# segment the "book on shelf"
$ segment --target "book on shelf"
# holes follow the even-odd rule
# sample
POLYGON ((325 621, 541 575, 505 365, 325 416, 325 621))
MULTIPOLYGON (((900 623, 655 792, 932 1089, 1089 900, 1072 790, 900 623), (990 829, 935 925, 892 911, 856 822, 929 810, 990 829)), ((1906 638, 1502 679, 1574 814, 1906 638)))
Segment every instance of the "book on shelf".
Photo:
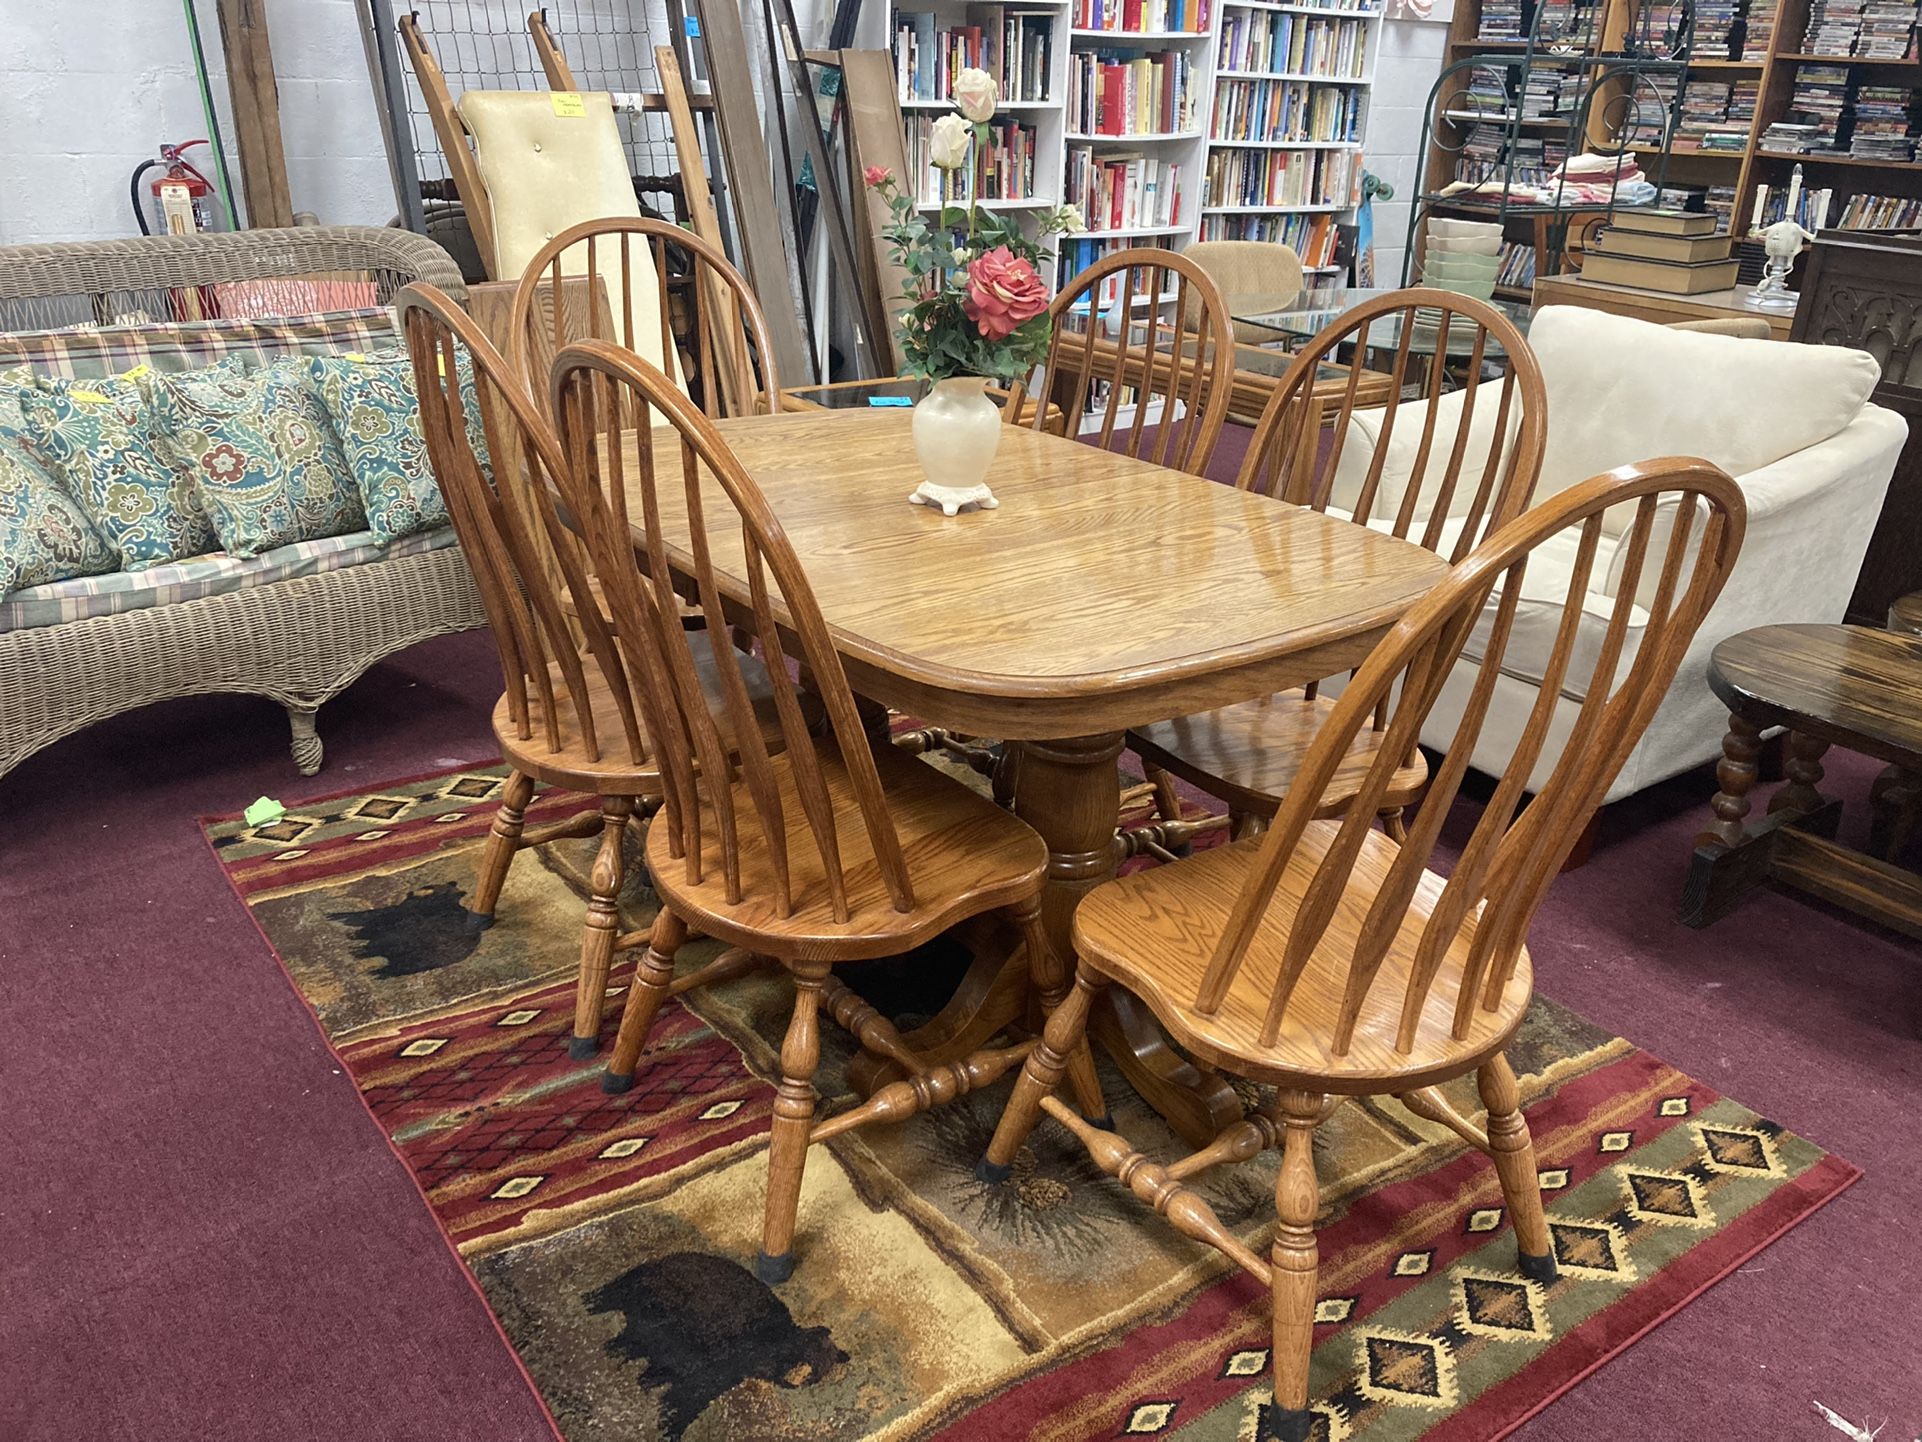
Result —
POLYGON ((1120 34, 1177 32, 1206 33, 1211 27, 1213 0, 1073 0, 1072 24, 1076 29, 1109 31, 1120 34))
POLYGON ((1638 259, 1678 262, 1724 261, 1729 258, 1732 237, 1724 234, 1709 234, 1697 236, 1663 234, 1612 226, 1604 229, 1587 243, 1587 253, 1638 259))
POLYGON ((1074 51, 1071 56, 1066 122, 1069 133, 1114 136, 1181 133, 1194 129, 1194 67, 1188 56, 1178 50, 1148 53, 1099 49, 1074 51))
POLYGON ((968 6, 966 25, 938 28, 933 13, 900 14, 897 18, 894 49, 898 98, 904 102, 951 99, 953 81, 963 68, 978 67, 994 76, 1001 99, 1016 103, 1048 101, 1052 51, 1058 11, 985 4, 968 6))
POLYGON ((1731 288, 1737 281, 1738 262, 1732 259, 1685 262, 1626 257, 1607 253, 1591 247, 1583 257, 1581 274, 1586 279, 1607 284, 1615 284, 1673 294, 1697 294, 1731 288))
POLYGON ((1207 206, 1344 206, 1352 204, 1360 180, 1356 152, 1336 150, 1289 151, 1281 150, 1230 150, 1213 151, 1208 158, 1203 203, 1207 206))
POLYGON ((1097 152, 1091 146, 1069 146, 1064 189, 1065 202, 1078 206, 1089 228, 1096 231, 1179 227, 1185 220, 1183 166, 1151 154, 1110 151, 1097 152))
POLYGON ((1534 244, 1526 242, 1503 241, 1500 253, 1500 263, 1496 278, 1497 286, 1515 289, 1526 289, 1532 287, 1536 271, 1536 254, 1534 244))
POLYGON ((1862 194, 1850 197, 1836 223, 1839 228, 1866 230, 1888 230, 1911 229, 1922 225, 1922 198, 1862 194))
POLYGON ((1826 227, 1834 200, 1833 188, 1784 187, 1765 185, 1758 186, 1750 219, 1750 231, 1758 230, 1784 219, 1792 219, 1809 231, 1816 232, 1826 227), (1789 190, 1795 188, 1796 196, 1792 214, 1789 204, 1789 190))
MULTIPOLYGON (((982 201, 1028 200, 1035 197, 1036 127, 1004 116, 989 122, 989 142, 973 146, 973 198, 982 201)), ((929 159, 929 143, 936 116, 909 115, 905 124, 906 157, 919 204, 964 204, 970 197, 970 178, 966 168, 950 171, 935 167, 929 159)))
POLYGON ((1368 24, 1362 19, 1332 19, 1272 11, 1248 11, 1232 9, 1223 18, 1217 49, 1217 65, 1220 70, 1281 73, 1359 79, 1367 73, 1368 24))
MULTIPOLYGON (((1075 277, 1114 251, 1135 248, 1168 248, 1153 240, 1128 239, 1106 240, 1064 236, 1059 241, 1056 261, 1057 291, 1069 288, 1075 277)), ((1097 291, 1096 303, 1102 310, 1119 304, 1126 274, 1118 271, 1104 279, 1097 291)), ((1162 298, 1137 295, 1132 298, 1136 309, 1148 309, 1162 298)))
POLYGON ((1856 92, 1853 100, 1850 136, 1850 154, 1855 157, 1906 165, 1915 159, 1917 147, 1918 99, 1916 92, 1904 87, 1863 84, 1856 92))
POLYGON ((1214 92, 1211 136, 1221 141, 1246 140, 1297 142, 1359 142, 1366 105, 1366 94, 1357 88, 1323 86, 1304 81, 1289 81, 1218 79, 1214 92))
POLYGON ((1304 266, 1311 269, 1333 266, 1338 237, 1336 217, 1324 213, 1316 215, 1296 214, 1259 214, 1207 215, 1201 221, 1200 240, 1238 240, 1285 244, 1294 250, 1304 266))
POLYGON ((1694 237, 1713 235, 1716 228, 1714 216, 1704 212, 1646 207, 1620 209, 1612 214, 1609 224, 1620 229, 1656 234, 1694 237))

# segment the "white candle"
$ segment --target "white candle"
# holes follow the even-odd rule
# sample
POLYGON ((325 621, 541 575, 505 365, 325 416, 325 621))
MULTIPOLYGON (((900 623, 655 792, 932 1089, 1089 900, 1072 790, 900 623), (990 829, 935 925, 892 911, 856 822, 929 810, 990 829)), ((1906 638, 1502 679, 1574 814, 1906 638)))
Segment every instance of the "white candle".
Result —
POLYGON ((1793 167, 1786 199, 1785 220, 1797 220, 1797 207, 1803 182, 1803 171, 1799 163, 1793 167))

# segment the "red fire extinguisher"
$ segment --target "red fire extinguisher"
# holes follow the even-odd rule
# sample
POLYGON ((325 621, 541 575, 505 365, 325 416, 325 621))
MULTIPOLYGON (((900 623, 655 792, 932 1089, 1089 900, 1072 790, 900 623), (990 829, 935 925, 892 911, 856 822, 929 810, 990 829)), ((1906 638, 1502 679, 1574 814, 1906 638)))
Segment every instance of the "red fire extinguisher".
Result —
POLYGON ((149 216, 158 216, 163 234, 186 234, 217 230, 221 218, 213 184, 184 156, 189 149, 209 143, 203 138, 176 144, 161 144, 159 158, 146 160, 134 172, 131 189, 134 209, 143 234, 154 234, 149 216), (140 183, 147 170, 162 167, 163 173, 149 183, 150 204, 141 196, 140 183))

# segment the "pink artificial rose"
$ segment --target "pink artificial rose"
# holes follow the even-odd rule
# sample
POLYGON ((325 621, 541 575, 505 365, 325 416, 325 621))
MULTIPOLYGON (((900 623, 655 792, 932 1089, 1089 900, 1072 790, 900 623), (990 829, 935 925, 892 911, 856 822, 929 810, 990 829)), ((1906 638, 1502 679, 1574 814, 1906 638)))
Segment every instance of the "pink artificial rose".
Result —
POLYGON ((982 335, 991 341, 1004 340, 1024 323, 1047 310, 1050 301, 1043 282, 1029 261, 1015 256, 1004 244, 979 256, 967 269, 968 296, 963 309, 982 335))
POLYGON ((892 171, 884 166, 867 166, 863 173, 865 184, 871 188, 878 188, 892 180, 892 171))

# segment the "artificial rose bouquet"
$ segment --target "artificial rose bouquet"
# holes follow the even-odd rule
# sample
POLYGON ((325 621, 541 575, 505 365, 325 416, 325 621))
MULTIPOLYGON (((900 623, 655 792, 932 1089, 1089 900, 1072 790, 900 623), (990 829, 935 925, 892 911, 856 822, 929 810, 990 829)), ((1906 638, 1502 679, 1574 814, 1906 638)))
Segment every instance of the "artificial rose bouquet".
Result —
MULTIPOLYGON (((969 204, 944 206, 932 225, 888 170, 871 166, 863 178, 888 203, 893 221, 882 229, 895 261, 908 272, 900 325, 907 373, 934 381, 960 376, 983 376, 1011 384, 1045 359, 1050 333, 1047 317, 1050 293, 1039 272, 1044 250, 1012 220, 983 209, 973 202, 973 147, 990 141, 988 122, 996 112, 997 92, 993 77, 982 69, 962 69, 951 88, 957 111, 934 122, 928 148, 929 162, 944 171, 970 169, 969 204)), ((1064 206, 1042 216, 1038 237, 1086 228, 1075 206, 1064 206)))

